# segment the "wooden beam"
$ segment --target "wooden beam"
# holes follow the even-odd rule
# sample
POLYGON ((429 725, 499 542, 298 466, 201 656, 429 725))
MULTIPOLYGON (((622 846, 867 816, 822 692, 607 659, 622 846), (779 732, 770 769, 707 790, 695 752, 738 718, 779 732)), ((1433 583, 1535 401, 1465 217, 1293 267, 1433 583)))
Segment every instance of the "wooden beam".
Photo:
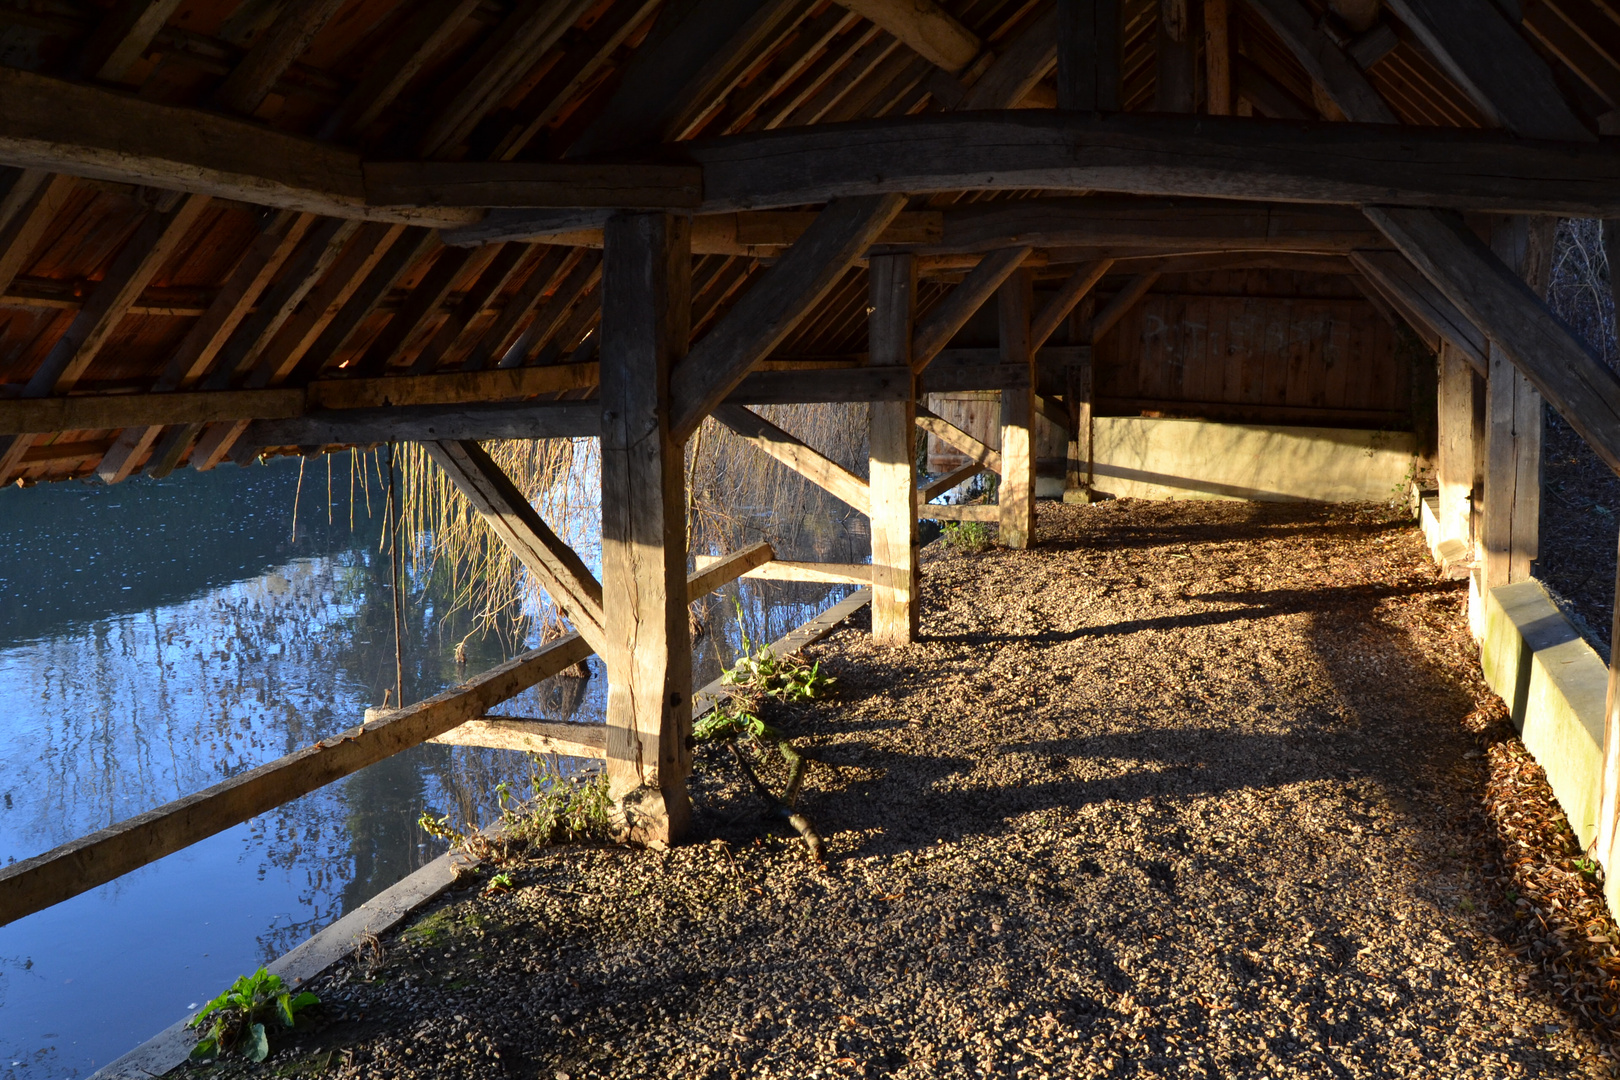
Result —
POLYGON ((436 744, 488 748, 535 754, 555 754, 567 757, 606 759, 606 725, 601 723, 562 722, 510 716, 486 716, 470 720, 428 741, 436 744))
POLYGON ((1353 208, 1230 200, 1087 196, 987 201, 949 208, 939 214, 940 239, 913 241, 917 255, 975 252, 1020 245, 1042 248, 1098 247, 1139 253, 1242 250, 1341 253, 1376 244, 1376 234, 1353 208))
POLYGON ((1030 331, 1030 349, 1037 352, 1073 309, 1107 273, 1113 264, 1113 260, 1104 258, 1081 265, 1066 279, 1033 319, 1030 331))
POLYGON ((523 654, 462 685, 238 775, 213 786, 0 870, 0 925, 11 922, 93 888, 452 729, 589 656, 589 648, 578 635, 571 634, 541 648, 523 654))
POLYGON ((867 483, 755 412, 740 405, 723 405, 713 410, 713 418, 739 437, 780 462, 862 514, 868 514, 870 507, 867 483))
POLYGON ((1487 0, 1390 0, 1390 7, 1491 122, 1527 137, 1592 142, 1595 135, 1578 117, 1562 93, 1546 63, 1497 5, 1487 0))
MULTIPOLYGON (((916 498, 915 396, 909 392, 902 401, 873 403, 869 408, 869 518, 871 543, 873 603, 872 639, 880 644, 908 644, 917 638, 919 627, 920 572, 916 498)), ((915 372, 914 358, 916 287, 915 261, 911 255, 873 256, 869 270, 869 365, 908 373, 915 372)))
POLYGON ((1056 62, 1058 30, 1058 11, 1055 5, 1035 18, 1005 45, 990 66, 955 107, 957 111, 1015 108, 1040 83, 1056 62))
POLYGON ((1057 30, 1058 46, 1058 109, 1080 112, 1114 112, 1120 108, 1120 61, 1121 43, 1120 0, 1057 0, 1059 19, 1057 30))
POLYGON ((412 366, 412 371, 419 374, 431 372, 447 359, 453 364, 460 362, 472 345, 471 326, 506 287, 532 250, 529 245, 517 244, 494 245, 497 249, 458 303, 451 306, 439 328, 419 352, 412 366))
POLYGON ((610 220, 604 249, 601 390, 602 562, 608 681, 606 769, 618 832, 633 841, 662 846, 678 841, 690 825, 690 804, 685 781, 691 770, 692 672, 687 603, 683 453, 671 416, 673 371, 690 338, 690 222, 671 214, 625 214, 610 220))
POLYGON ((1094 417, 1096 401, 1093 356, 1092 350, 1087 350, 1080 362, 1068 368, 1064 396, 1067 414, 1066 422, 1065 479, 1063 501, 1067 503, 1083 503, 1091 501, 1094 478, 1094 417))
POLYGON ((1352 120, 1369 123, 1396 124, 1399 120, 1359 68, 1326 33, 1317 17, 1299 0, 1249 0, 1250 5, 1289 48, 1292 54, 1343 113, 1352 120))
POLYGON ((1086 344, 1093 344, 1109 331, 1143 298, 1161 276, 1157 271, 1137 275, 1129 280, 1101 311, 1097 313, 1084 329, 1083 337, 1086 344))
POLYGON ((723 556, 706 556, 698 559, 698 569, 687 577, 687 600, 689 604, 743 576, 749 575, 774 560, 774 551, 770 543, 761 541, 723 556))
MULTIPOLYGON (((503 440, 593 437, 600 429, 599 402, 570 402, 469 404, 461 406, 415 406, 309 412, 292 419, 255 421, 243 424, 239 439, 249 459, 266 446, 367 446, 389 441, 503 440)), ((200 441, 196 453, 204 452, 200 441)))
POLYGON ((1193 24, 1193 15, 1200 12, 1192 0, 1157 0, 1158 16, 1155 26, 1154 110, 1165 113, 1190 113, 1194 111, 1196 96, 1196 35, 1193 24))
POLYGON ((918 404, 915 408, 915 422, 917 427, 937 438, 968 458, 977 466, 999 474, 1002 470, 1002 462, 1000 453, 925 407, 918 404))
POLYGON ((223 109, 250 116, 257 111, 281 77, 307 49, 316 36, 342 5, 345 0, 308 0, 284 7, 268 28, 260 32, 249 51, 215 92, 215 99, 223 109))
POLYGON ((986 466, 975 461, 941 476, 918 488, 918 501, 919 507, 948 492, 979 473, 986 471, 986 466))
POLYGON ((602 588, 577 554, 549 529, 524 495, 477 442, 469 441, 423 442, 423 448, 462 493, 484 521, 539 582, 558 609, 599 654, 606 646, 602 588))
POLYGON ((927 503, 918 508, 918 516, 927 519, 953 521, 974 521, 995 524, 1000 522, 1000 508, 993 504, 983 505, 979 504, 959 505, 927 503))
POLYGON ((969 68, 983 49, 979 38, 959 22, 934 0, 840 0, 842 5, 866 18, 904 43, 915 52, 937 66, 954 74, 969 68))
POLYGON ((911 370, 920 374, 1008 277, 1012 275, 1030 254, 1031 247, 1020 246, 1005 249, 986 255, 966 277, 916 325, 916 337, 909 349, 911 370))
POLYGON ((492 253, 490 249, 442 248, 433 255, 433 262, 417 284, 390 315, 388 322, 359 358, 348 362, 345 369, 360 377, 374 377, 388 372, 409 346, 434 319, 447 298, 467 273, 476 273, 481 263, 492 253))
POLYGON ((468 224, 482 215, 477 211, 368 207, 360 159, 353 151, 277 131, 252 122, 185 107, 162 104, 108 90, 7 67, 0 69, 0 161, 85 177, 151 186, 345 218, 416 222, 442 227, 468 224))
POLYGON ((741 576, 754 580, 869 585, 871 580, 871 568, 869 564, 795 561, 772 561, 741 576))
POLYGON ((1370 249, 1351 252, 1350 261, 1366 278, 1378 285, 1384 294, 1394 300, 1404 316, 1435 336, 1449 342, 1482 376, 1487 368, 1488 343, 1483 333, 1471 322, 1398 251, 1370 249))
POLYGON ((373 206, 432 207, 592 207, 638 209, 690 209, 701 205, 702 169, 692 165, 634 165, 570 162, 408 162, 366 163, 363 167, 367 199, 373 206))
POLYGON ((129 70, 146 52, 179 4, 179 0, 118 0, 109 11, 101 16, 90 36, 80 48, 72 67, 80 77, 90 77, 106 82, 121 82, 129 70))
POLYGON ((1576 339, 1524 282, 1491 253, 1458 217, 1423 210, 1388 207, 1368 207, 1365 212, 1393 243, 1466 318, 1481 329, 1614 470, 1620 471, 1620 378, 1576 339))
POLYGON ((670 386, 673 433, 682 443, 755 365, 769 355, 830 290, 904 206, 904 196, 888 195, 831 202, 804 236, 764 274, 676 368, 670 386))
POLYGON ((997 292, 1000 359, 1004 365, 1025 368, 1029 385, 1000 391, 1001 481, 998 490, 999 523, 998 542, 1009 548, 1020 549, 1030 547, 1034 538, 1036 465, 1034 392, 1035 358, 1030 329, 1033 304, 1033 277, 1026 268, 1010 275, 997 292))
POLYGON ((880 192, 1043 189, 1098 190, 1130 194, 1347 204, 1388 203, 1519 213, 1601 217, 1620 215, 1620 146, 1528 141, 1496 131, 1400 128, 1364 123, 1304 124, 1285 122, 1261 124, 1239 117, 1118 114, 1102 116, 1038 110, 924 115, 731 136, 695 142, 683 150, 704 167, 705 210, 763 209, 880 192))

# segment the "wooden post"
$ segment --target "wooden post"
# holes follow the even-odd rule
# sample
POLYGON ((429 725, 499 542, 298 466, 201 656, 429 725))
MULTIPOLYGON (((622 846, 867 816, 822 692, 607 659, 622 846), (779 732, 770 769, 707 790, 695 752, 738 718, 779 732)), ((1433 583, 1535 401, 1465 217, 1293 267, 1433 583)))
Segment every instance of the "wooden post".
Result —
POLYGON ((682 448, 670 433, 670 371, 688 346, 690 309, 690 219, 662 213, 628 213, 609 219, 604 240, 601 364, 602 582, 608 680, 607 723, 607 773, 617 829, 628 839, 657 846, 675 842, 688 828, 691 808, 685 784, 691 767, 692 677, 688 622, 682 448))
POLYGON ((1230 15, 1228 0, 1203 0, 1206 86, 1206 111, 1212 115, 1232 115, 1231 78, 1230 15))
POLYGON ((1035 506, 1034 385, 1036 375, 1033 351, 1030 347, 1033 283, 1031 271, 1026 268, 1015 271, 998 290, 1000 358, 1003 365, 1019 365, 1030 371, 1028 386, 1001 390, 1001 479, 999 489, 999 543, 1010 548, 1028 548, 1034 533, 1035 506))
POLYGON ((1440 535, 1442 540, 1457 540, 1471 545, 1471 511, 1475 472, 1474 422, 1474 393, 1475 373, 1459 351, 1448 342, 1443 342, 1439 356, 1437 479, 1438 485, 1440 535))
MULTIPOLYGON (((1527 578, 1538 554, 1543 406, 1541 395, 1494 342, 1489 345, 1485 411, 1484 485, 1480 540, 1484 590, 1527 578)), ((1492 247, 1499 258, 1522 275, 1538 294, 1545 294, 1550 273, 1550 222, 1520 215, 1496 220, 1492 232, 1492 247)))
POLYGON ((1201 9, 1193 7, 1193 0, 1159 0, 1159 19, 1157 31, 1157 58, 1154 109, 1161 112, 1190 113, 1196 109, 1196 54, 1193 15, 1201 9))
POLYGON ((1090 501, 1093 483, 1093 401, 1094 393, 1092 349, 1086 348, 1078 364, 1069 366, 1066 400, 1070 417, 1065 484, 1063 499, 1064 503, 1086 503, 1090 501))
POLYGON ((1067 110, 1112 112, 1120 109, 1120 0, 1058 0, 1058 69, 1057 80, 1058 108, 1067 110))
MULTIPOLYGON (((872 634, 875 641, 900 645, 914 640, 918 632, 918 537, 915 498, 915 393, 900 401, 873 402, 869 407, 869 515, 872 552, 873 607, 872 634)), ((910 369, 914 326, 916 273, 913 255, 872 256, 870 263, 869 361, 871 365, 910 369)))

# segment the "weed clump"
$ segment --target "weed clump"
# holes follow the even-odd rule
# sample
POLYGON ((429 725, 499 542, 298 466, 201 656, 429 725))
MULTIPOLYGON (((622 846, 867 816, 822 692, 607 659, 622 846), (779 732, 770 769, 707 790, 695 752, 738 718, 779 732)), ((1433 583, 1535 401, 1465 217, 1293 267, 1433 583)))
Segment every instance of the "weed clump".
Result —
POLYGON ((977 521, 947 521, 942 525, 941 536, 943 541, 948 547, 965 554, 972 554, 980 552, 991 546, 992 542, 990 529, 985 523, 977 521))
POLYGON ((481 831, 471 826, 457 827, 448 815, 436 816, 432 810, 425 810, 418 821, 423 831, 480 860, 501 864, 532 848, 542 848, 556 844, 606 840, 610 835, 609 811, 611 806, 605 773, 564 776, 553 759, 530 754, 529 795, 519 799, 508 782, 499 783, 495 789, 502 813, 496 828, 481 831))

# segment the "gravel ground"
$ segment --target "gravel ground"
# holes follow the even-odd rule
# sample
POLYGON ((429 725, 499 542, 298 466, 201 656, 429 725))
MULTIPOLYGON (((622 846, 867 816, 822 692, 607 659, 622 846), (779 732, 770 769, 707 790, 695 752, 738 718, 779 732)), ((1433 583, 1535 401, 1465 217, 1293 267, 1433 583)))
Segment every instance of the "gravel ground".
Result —
POLYGON ((1518 1077, 1611 1076, 1617 940, 1564 826, 1478 675, 1459 584, 1437 580, 1416 530, 1384 509, 1121 501, 1087 508, 1042 504, 1036 551, 941 552, 927 564, 922 643, 885 650, 851 627, 811 650, 840 681, 835 701, 773 712, 769 719, 817 754, 801 804, 827 839, 828 868, 817 868, 792 834, 773 832, 728 755, 699 752, 695 841, 663 854, 608 847, 557 848, 506 868, 518 887, 496 896, 468 888, 317 984, 325 1013, 254 1074, 392 1077, 1518 1077))

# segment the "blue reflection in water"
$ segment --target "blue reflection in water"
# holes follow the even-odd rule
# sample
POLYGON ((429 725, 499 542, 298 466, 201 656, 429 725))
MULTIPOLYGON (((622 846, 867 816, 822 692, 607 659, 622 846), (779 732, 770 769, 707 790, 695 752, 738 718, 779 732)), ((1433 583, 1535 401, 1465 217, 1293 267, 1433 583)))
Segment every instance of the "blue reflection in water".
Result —
MULTIPOLYGON (((354 725, 394 682, 393 630, 386 556, 377 554, 383 498, 375 475, 351 497, 342 459, 329 487, 325 461, 312 462, 301 486, 297 461, 106 486, 71 484, 0 492, 0 857, 14 862, 212 784, 354 725), (299 536, 291 536, 296 491, 299 536)), ((288 950, 308 935, 436 856, 441 848, 415 825, 424 807, 467 821, 489 821, 495 783, 527 774, 521 756, 477 749, 420 746, 65 903, 0 929, 0 1077, 83 1077, 174 1021, 236 977, 288 950)), ((473 637, 465 671, 452 658, 468 627, 426 575, 408 583, 405 699, 419 700, 534 644, 473 637)), ((742 621, 755 641, 770 641, 848 591, 843 588, 750 585, 711 597, 704 616, 709 632, 695 647, 699 680, 711 679, 735 653, 742 621)), ((865 557, 864 532, 835 506, 808 508, 779 556, 848 561, 865 557)), ((592 680, 551 680, 500 709, 505 714, 600 720, 606 683, 595 660, 592 680)), ((772 522, 754 522, 736 543, 773 532, 772 522)))

